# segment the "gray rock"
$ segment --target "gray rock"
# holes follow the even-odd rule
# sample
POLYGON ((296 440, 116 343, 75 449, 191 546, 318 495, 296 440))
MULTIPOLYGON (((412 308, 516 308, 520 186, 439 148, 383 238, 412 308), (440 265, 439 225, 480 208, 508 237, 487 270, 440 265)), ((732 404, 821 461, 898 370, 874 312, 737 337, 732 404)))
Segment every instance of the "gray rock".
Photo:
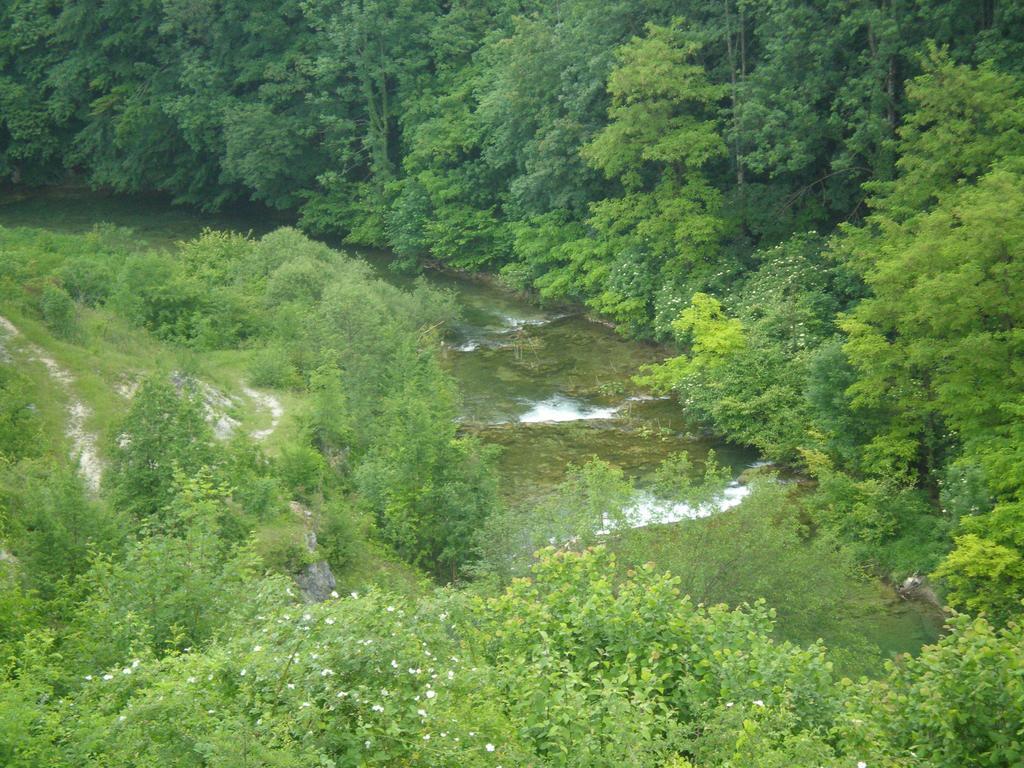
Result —
POLYGON ((310 603, 323 602, 330 598, 336 586, 335 578, 328 563, 323 560, 310 564, 294 577, 305 601, 310 603))
POLYGON ((925 577, 916 573, 906 578, 901 584, 896 587, 897 594, 904 599, 918 601, 930 604, 939 608, 943 607, 941 602, 925 577))

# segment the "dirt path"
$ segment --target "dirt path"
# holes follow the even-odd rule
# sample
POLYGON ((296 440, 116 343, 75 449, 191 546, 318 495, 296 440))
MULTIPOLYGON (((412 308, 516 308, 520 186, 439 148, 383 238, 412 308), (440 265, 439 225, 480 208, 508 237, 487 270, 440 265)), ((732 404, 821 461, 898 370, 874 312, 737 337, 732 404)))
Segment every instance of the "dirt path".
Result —
POLYGON ((263 440, 270 436, 276 429, 284 413, 284 409, 279 399, 272 395, 260 392, 244 385, 243 390, 244 394, 255 402, 260 407, 271 412, 271 424, 269 428, 254 431, 250 434, 254 440, 263 440))
MULTIPOLYGON (((0 327, 9 338, 22 337, 22 346, 29 352, 29 359, 44 364, 50 377, 61 385, 68 395, 68 421, 65 433, 72 443, 70 454, 72 461, 77 460, 80 472, 91 492, 98 492, 102 476, 102 463, 98 455, 96 435, 86 430, 85 425, 92 412, 83 402, 76 397, 72 388, 75 381, 74 376, 52 358, 48 356, 42 348, 24 339, 16 326, 4 317, 0 315, 0 327)), ((8 350, 0 344, 0 359, 11 359, 8 350)))

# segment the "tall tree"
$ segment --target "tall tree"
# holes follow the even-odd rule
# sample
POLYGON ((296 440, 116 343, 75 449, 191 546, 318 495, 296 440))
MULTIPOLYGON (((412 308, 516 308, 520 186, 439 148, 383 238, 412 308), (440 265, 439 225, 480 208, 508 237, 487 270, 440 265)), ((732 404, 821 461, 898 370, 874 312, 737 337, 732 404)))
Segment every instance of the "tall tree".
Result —
POLYGON ((980 466, 996 504, 993 512, 963 519, 957 550, 940 570, 950 585, 953 604, 987 610, 1001 620, 1018 609, 1024 590, 1024 472, 1019 414, 1024 400, 1024 256, 1020 247, 1024 240, 1024 84, 987 64, 976 68, 953 64, 945 54, 935 51, 926 73, 908 89, 917 107, 900 132, 899 178, 875 187, 874 211, 866 227, 850 232, 843 247, 873 293, 846 318, 847 352, 860 377, 850 388, 855 406, 886 409, 886 424, 866 448, 866 465, 877 473, 935 487, 946 464, 980 466))
POLYGON ((584 159, 620 185, 621 194, 593 203, 588 223, 595 234, 577 245, 570 267, 577 273, 576 284, 592 306, 634 329, 643 329, 655 315, 668 310, 659 299, 675 300, 686 285, 699 285, 716 266, 725 221, 720 214, 721 196, 702 171, 709 162, 724 155, 727 150, 713 118, 713 107, 725 94, 722 87, 710 83, 702 66, 691 62, 699 47, 685 38, 681 26, 661 27, 650 25, 645 37, 636 37, 619 49, 617 65, 609 78, 609 123, 583 150, 584 159))

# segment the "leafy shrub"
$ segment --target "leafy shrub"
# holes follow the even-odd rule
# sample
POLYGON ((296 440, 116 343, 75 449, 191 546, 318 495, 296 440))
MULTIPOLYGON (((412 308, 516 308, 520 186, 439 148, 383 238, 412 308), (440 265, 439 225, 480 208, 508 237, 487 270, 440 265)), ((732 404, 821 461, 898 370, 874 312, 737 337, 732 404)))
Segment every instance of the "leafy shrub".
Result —
POLYGON ((29 380, 13 366, 0 362, 0 457, 13 461, 23 458, 38 455, 44 447, 41 430, 42 424, 34 398, 35 393, 29 380))
POLYGON ((293 519, 286 519, 263 525, 257 531, 255 539, 255 550, 266 568, 281 574, 294 574, 313 561, 313 557, 307 545, 305 528, 303 522, 293 519))
POLYGON ((319 527, 317 534, 317 548, 333 568, 339 571, 349 564, 360 536, 358 523, 353 519, 353 510, 341 503, 326 504, 321 511, 319 527))
POLYGON ((308 498, 319 491, 322 487, 326 470, 326 466, 323 456, 310 446, 302 444, 291 444, 283 448, 277 463, 277 470, 279 476, 287 488, 301 497, 308 498))
POLYGON ((76 304, 69 294, 60 286, 48 284, 43 290, 40 300, 40 310, 44 321, 53 334, 65 340, 75 340, 80 335, 76 304))
POLYGON ((298 385, 301 381, 297 371, 287 351, 279 347, 270 347, 256 352, 248 368, 250 382, 256 387, 279 388, 292 388, 298 385))

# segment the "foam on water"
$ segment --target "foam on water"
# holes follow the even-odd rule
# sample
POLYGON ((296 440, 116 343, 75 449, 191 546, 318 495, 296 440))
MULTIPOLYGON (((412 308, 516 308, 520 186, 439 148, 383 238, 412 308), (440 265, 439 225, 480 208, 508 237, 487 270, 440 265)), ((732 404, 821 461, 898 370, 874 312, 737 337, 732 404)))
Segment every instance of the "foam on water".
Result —
MULTIPOLYGON (((624 510, 625 525, 635 528, 643 527, 653 524, 671 523, 702 518, 731 509, 739 505, 751 492, 750 487, 733 480, 727 487, 710 501, 697 505, 660 499, 648 492, 640 492, 632 505, 624 510)), ((615 523, 605 520, 605 532, 617 527, 615 523)))
POLYGON ((562 395, 555 395, 544 400, 533 403, 531 409, 520 416, 518 420, 522 423, 550 423, 583 420, 611 419, 616 417, 619 409, 615 407, 600 407, 587 405, 581 401, 562 395))

